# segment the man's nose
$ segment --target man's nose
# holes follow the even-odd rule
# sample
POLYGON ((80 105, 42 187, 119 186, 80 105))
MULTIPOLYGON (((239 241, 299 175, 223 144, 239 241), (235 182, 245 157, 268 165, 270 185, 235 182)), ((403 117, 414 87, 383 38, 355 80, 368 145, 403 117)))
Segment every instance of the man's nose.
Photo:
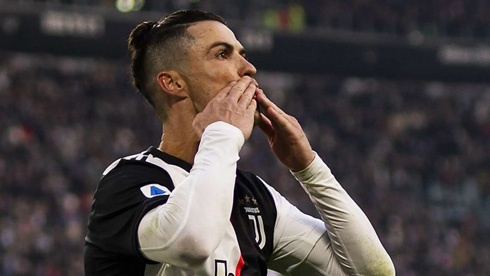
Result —
POLYGON ((246 59, 243 57, 242 56, 240 61, 241 63, 240 68, 238 74, 239 72, 240 77, 247 75, 251 77, 253 77, 256 75, 257 71, 255 67, 246 59))

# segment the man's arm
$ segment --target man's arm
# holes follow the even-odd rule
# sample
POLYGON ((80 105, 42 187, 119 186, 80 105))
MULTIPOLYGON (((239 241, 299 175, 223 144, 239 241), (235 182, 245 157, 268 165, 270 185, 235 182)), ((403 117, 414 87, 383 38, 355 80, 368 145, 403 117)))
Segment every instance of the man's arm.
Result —
POLYGON ((230 218, 232 208, 234 185, 236 174, 236 163, 239 159, 238 153, 244 141, 243 136, 239 129, 223 122, 217 122, 207 127, 202 136, 200 147, 195 159, 195 163, 188 177, 174 189, 166 204, 160 206, 147 213, 140 223, 138 230, 138 238, 141 251, 146 258, 155 261, 168 263, 183 267, 191 267, 203 261, 213 252, 220 242, 230 218))
POLYGON ((306 191, 322 217, 323 223, 316 221, 301 213, 280 197, 276 198, 276 204, 284 206, 278 206, 278 213, 282 209, 283 217, 278 214, 277 230, 279 236, 274 235, 278 238, 271 267, 279 269, 285 266, 294 266, 288 268, 286 272, 296 275, 335 275, 343 271, 348 275, 394 275, 394 268, 391 260, 381 244, 371 224, 363 212, 339 184, 323 161, 313 152, 306 136, 297 120, 283 111, 267 98, 261 89, 256 89, 257 101, 265 109, 265 115, 261 114, 259 125, 265 134, 273 152, 284 165, 290 169, 306 191), (293 236, 309 237, 302 245, 295 240, 293 236))
POLYGON ((367 217, 336 180, 319 156, 316 156, 311 165, 304 170, 293 174, 309 195, 321 216, 323 221, 313 218, 302 213, 274 190, 269 188, 274 197, 278 211, 278 219, 276 223, 274 253, 270 262, 270 267, 288 275, 394 275, 394 268, 390 258, 384 249, 367 217))
POLYGON ((231 83, 220 91, 195 118, 193 122, 193 127, 200 140, 198 151, 195 157, 193 166, 188 177, 174 189, 166 204, 162 205, 147 213, 142 219, 138 228, 138 238, 141 251, 146 258, 154 261, 168 263, 185 268, 189 268, 201 264, 217 248, 223 237, 230 218, 232 207, 234 186, 236 175, 236 163, 239 158, 238 154, 244 142, 251 134, 256 103, 253 97, 256 88, 250 77, 246 76, 238 81, 231 83))

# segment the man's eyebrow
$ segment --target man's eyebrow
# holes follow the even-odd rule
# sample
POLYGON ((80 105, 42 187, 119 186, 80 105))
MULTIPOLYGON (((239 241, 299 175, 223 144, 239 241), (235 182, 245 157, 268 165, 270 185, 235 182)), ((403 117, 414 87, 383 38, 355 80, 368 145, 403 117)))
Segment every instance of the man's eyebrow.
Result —
MULTIPOLYGON (((220 46, 221 46, 225 47, 227 51, 234 52, 232 51, 236 48, 234 46, 229 43, 220 41, 219 41, 212 43, 208 48, 208 53, 214 48, 220 46)), ((246 51, 242 46, 239 50, 239 54, 245 57, 246 51)))

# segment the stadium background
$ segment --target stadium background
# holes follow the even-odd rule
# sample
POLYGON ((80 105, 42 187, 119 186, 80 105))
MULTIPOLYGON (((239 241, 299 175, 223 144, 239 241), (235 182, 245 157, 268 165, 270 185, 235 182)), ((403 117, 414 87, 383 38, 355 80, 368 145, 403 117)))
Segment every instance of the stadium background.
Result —
MULTIPOLYGON (((341 183, 368 215, 395 264, 398 275, 490 275, 490 269, 490 116, 490 2, 474 0, 382 0, 269 1, 247 0, 221 1, 151 0, 0 0, 0 275, 83 275, 82 249, 85 227, 94 189, 104 168, 117 158, 141 151, 159 142, 161 126, 142 97, 131 87, 125 41, 130 30, 138 22, 157 19, 167 12, 182 8, 201 8, 223 15, 247 49, 251 60, 259 70, 257 77, 262 88, 281 106, 300 120, 313 146, 328 163, 341 183)), ((265 139, 257 130, 241 152, 240 167, 256 172, 305 212, 316 214, 307 196, 269 152, 265 139)))

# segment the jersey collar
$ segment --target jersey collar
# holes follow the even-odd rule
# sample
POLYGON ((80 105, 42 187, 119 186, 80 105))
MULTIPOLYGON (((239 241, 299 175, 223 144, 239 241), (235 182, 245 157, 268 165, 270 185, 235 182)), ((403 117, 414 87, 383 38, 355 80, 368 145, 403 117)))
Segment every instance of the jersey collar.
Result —
POLYGON ((179 158, 166 153, 153 146, 149 147, 151 148, 148 148, 147 152, 161 159, 167 163, 178 166, 187 171, 189 173, 193 165, 179 158))

